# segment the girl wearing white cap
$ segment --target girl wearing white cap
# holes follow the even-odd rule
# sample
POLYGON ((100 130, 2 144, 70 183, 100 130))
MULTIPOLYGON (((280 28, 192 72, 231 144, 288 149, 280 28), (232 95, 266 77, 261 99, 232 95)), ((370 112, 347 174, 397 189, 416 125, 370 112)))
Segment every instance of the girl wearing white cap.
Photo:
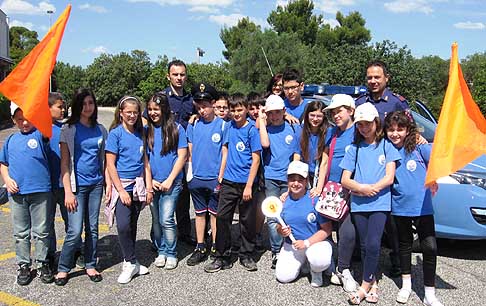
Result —
POLYGON ((355 109, 355 118, 356 130, 353 144, 346 152, 340 166, 343 170, 341 181, 342 185, 351 191, 351 213, 357 229, 361 246, 361 254, 363 266, 363 272, 361 286, 349 296, 349 302, 354 305, 360 304, 363 299, 371 303, 376 303, 378 299, 376 275, 379 260, 381 239, 386 221, 391 209, 391 195, 390 186, 393 182, 395 174, 395 161, 400 160, 401 156, 392 144, 383 138, 383 133, 378 113, 375 107, 370 103, 364 103, 355 109))

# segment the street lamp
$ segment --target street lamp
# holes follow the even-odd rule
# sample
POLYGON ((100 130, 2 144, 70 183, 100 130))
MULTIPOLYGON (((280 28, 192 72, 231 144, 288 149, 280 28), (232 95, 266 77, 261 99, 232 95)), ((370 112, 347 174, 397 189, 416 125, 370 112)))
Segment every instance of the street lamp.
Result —
MULTIPOLYGON (((52 10, 48 10, 46 11, 49 17, 49 31, 52 25, 52 19, 51 21, 52 14, 55 12, 52 10)), ((49 92, 52 92, 52 75, 50 75, 49 84, 49 92)))

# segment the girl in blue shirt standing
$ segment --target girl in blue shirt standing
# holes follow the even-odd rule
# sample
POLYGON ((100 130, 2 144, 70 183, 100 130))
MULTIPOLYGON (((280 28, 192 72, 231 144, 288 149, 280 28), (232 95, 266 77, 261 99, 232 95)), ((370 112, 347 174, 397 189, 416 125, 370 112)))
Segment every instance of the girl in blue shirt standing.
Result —
POLYGON ((61 131, 60 139, 61 161, 61 176, 64 189, 64 204, 68 212, 68 228, 59 260, 58 271, 55 284, 63 287, 68 281, 68 273, 74 266, 74 256, 81 243, 81 237, 84 222, 85 234, 84 255, 86 272, 92 282, 98 282, 102 280, 101 274, 96 270, 98 230, 98 222, 105 176, 104 149, 107 132, 105 128, 97 122, 97 106, 94 94, 88 89, 79 89, 76 93, 71 107, 72 113, 61 131))
MULTIPOLYGON (((135 97, 125 96, 118 103, 113 121, 105 148, 107 168, 112 184, 107 186, 107 196, 111 201, 109 207, 114 209, 117 226, 118 236, 124 259, 122 271, 118 278, 118 282, 122 284, 128 283, 137 274, 143 275, 148 273, 148 269, 137 262, 135 255, 135 247, 138 218, 144 203, 151 203, 153 194, 151 175, 144 152, 143 139, 143 129, 141 117, 141 102, 135 97), (144 173, 145 175, 146 187, 144 181, 144 173)), ((108 212, 108 222, 111 223, 112 213, 108 212)))
POLYGON ((431 196, 437 191, 437 184, 432 185, 431 189, 424 187, 427 168, 431 151, 431 144, 417 145, 416 140, 417 128, 410 113, 403 111, 397 111, 387 115, 385 119, 385 130, 388 138, 398 150, 402 159, 397 163, 396 176, 392 191, 392 214, 395 218, 398 231, 400 260, 402 275, 402 287, 398 293, 396 300, 400 303, 407 303, 412 290, 411 279, 411 258, 413 239, 412 225, 415 225, 418 234, 423 255, 423 268, 425 292, 424 305, 442 306, 435 295, 435 283, 437 248, 435 236, 435 229, 431 196))
POLYGON ((186 161, 187 149, 187 142, 186 135, 182 126, 176 123, 170 111, 168 98, 165 94, 157 93, 147 103, 148 116, 146 137, 145 139, 148 162, 147 166, 151 172, 153 187, 155 191, 151 208, 154 238, 155 245, 158 249, 158 256, 155 261, 155 265, 160 268, 164 267, 167 271, 176 268, 178 263, 176 250, 177 242, 176 225, 174 215, 178 197, 182 189, 182 170, 186 161))
POLYGON ((384 139, 381 124, 377 110, 371 103, 364 103, 356 108, 355 117, 356 131, 353 144, 346 152, 340 166, 343 170, 341 181, 343 186, 352 192, 351 199, 351 212, 355 222, 361 246, 361 254, 363 266, 363 272, 361 286, 349 296, 349 302, 354 305, 360 304, 363 299, 371 303, 376 303, 378 299, 376 280, 376 275, 379 259, 381 240, 386 220, 391 209, 391 195, 390 186, 393 182, 395 171, 395 161, 400 160, 400 155, 393 145, 384 139))

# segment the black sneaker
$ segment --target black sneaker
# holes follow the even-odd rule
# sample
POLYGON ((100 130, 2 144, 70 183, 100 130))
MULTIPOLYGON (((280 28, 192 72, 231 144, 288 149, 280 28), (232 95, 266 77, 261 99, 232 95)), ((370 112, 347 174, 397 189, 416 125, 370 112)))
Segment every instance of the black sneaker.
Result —
POLYGON ((271 260, 272 261, 271 265, 271 269, 275 269, 276 267, 276 266, 278 259, 278 253, 272 253, 271 260))
POLYGON ((206 249, 207 248, 196 248, 190 257, 186 262, 188 266, 193 266, 205 261, 206 261, 207 257, 208 257, 208 253, 206 249))
POLYGON ((85 267, 85 262, 84 253, 83 255, 80 251, 76 251, 75 253, 75 257, 76 267, 78 267, 80 269, 84 269, 85 267))
POLYGON ((50 268, 48 263, 43 263, 41 267, 37 269, 37 274, 39 278, 40 276, 41 281, 46 284, 51 283, 54 281, 54 276, 50 268))
POLYGON ((218 271, 232 268, 233 264, 229 261, 219 258, 215 258, 215 259, 204 267, 205 272, 210 273, 218 272, 218 271))
POLYGON ((214 245, 213 245, 210 250, 210 252, 209 256, 211 260, 214 260, 216 257, 216 249, 214 245))
POLYGON ((30 267, 26 265, 19 266, 17 278, 17 283, 22 286, 28 285, 31 281, 32 280, 30 267))
POLYGON ((254 260, 250 258, 240 258, 240 265, 244 267, 247 271, 257 271, 257 266, 254 260))

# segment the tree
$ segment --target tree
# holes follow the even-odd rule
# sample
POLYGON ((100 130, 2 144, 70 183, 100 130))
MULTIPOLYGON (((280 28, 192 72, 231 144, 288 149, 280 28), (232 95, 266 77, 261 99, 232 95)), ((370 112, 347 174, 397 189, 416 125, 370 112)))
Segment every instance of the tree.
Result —
POLYGON ((486 52, 482 53, 476 53, 467 57, 461 64, 464 76, 471 90, 472 95, 476 102, 480 108, 483 114, 486 114, 486 52))
POLYGON ((232 55, 235 50, 239 49, 242 45, 242 41, 247 37, 255 33, 261 33, 260 27, 253 23, 248 17, 238 20, 237 25, 229 28, 224 27, 220 33, 220 37, 226 49, 223 53, 224 57, 228 60, 230 60, 232 55))
POLYGON ((140 92, 141 97, 146 100, 150 98, 154 93, 160 91, 169 86, 169 82, 167 79, 167 70, 169 61, 168 57, 164 55, 165 56, 159 56, 157 60, 153 66, 150 73, 148 77, 140 82, 139 86, 140 92))
POLYGON ((209 84, 215 87, 219 91, 227 91, 231 88, 232 84, 232 79, 230 76, 229 68, 227 64, 216 63, 216 64, 211 63, 207 64, 199 64, 193 63, 187 65, 188 80, 186 84, 189 89, 195 84, 200 82, 204 82, 209 84))
POLYGON ((9 31, 10 47, 10 56, 15 66, 39 43, 38 36, 37 32, 28 29, 24 27, 12 26, 9 31))
POLYGON ((322 15, 313 15, 314 3, 310 0, 297 0, 295 1, 291 1, 285 6, 278 6, 276 10, 272 11, 268 16, 267 21, 278 34, 289 33, 296 33, 299 40, 305 44, 311 46, 315 43, 318 30, 323 22, 323 19, 322 15))
POLYGON ((85 70, 80 66, 71 65, 67 63, 61 62, 57 62, 54 69, 52 77, 52 85, 53 91, 57 91, 62 93, 67 101, 71 100, 70 99, 77 89, 86 86, 85 79, 85 70))
POLYGON ((339 25, 333 28, 328 24, 325 25, 318 31, 316 44, 323 46, 328 50, 335 49, 344 44, 347 44, 353 46, 360 46, 365 47, 371 39, 370 31, 365 26, 366 22, 359 12, 351 12, 348 16, 344 16, 339 10, 336 14, 336 19, 339 25))

